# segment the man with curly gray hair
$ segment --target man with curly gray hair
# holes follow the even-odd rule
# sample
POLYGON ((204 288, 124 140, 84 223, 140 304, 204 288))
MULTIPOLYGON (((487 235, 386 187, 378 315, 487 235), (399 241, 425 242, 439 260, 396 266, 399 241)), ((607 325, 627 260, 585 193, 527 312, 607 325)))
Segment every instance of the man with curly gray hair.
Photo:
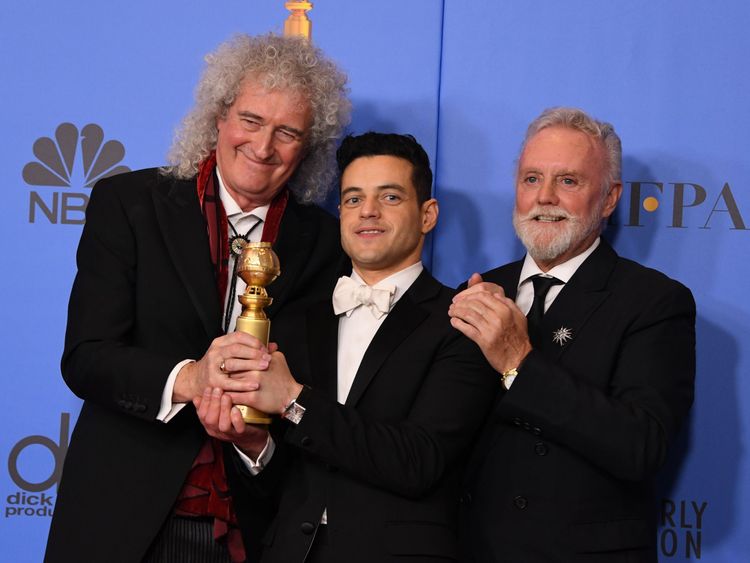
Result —
MULTIPOLYGON (((238 101, 250 89, 262 91, 288 92, 293 105, 298 105, 309 121, 303 137, 298 139, 304 147, 297 165, 288 170, 288 185, 299 201, 305 203, 321 203, 331 189, 335 170, 335 155, 336 145, 349 118, 350 106, 344 90, 346 78, 334 64, 304 40, 269 35, 261 37, 239 36, 221 46, 206 58, 207 66, 196 92, 196 105, 185 119, 169 154, 170 170, 176 177, 187 179, 194 177, 198 172, 201 164, 214 151, 221 152, 223 125, 230 127, 232 118, 230 108, 241 111, 238 101)), ((293 139, 280 133, 295 133, 284 127, 276 136, 281 145, 293 139)))
MULTIPOLYGON (((270 241, 280 259, 283 274, 267 288, 274 302, 266 311, 273 320, 271 340, 293 348, 284 338, 308 304, 329 295, 344 264, 337 221, 315 204, 323 202, 335 174, 335 147, 350 114, 345 75, 320 50, 303 39, 269 36, 237 36, 206 57, 207 65, 196 92, 196 105, 185 119, 168 156, 169 166, 123 174, 100 181, 92 191, 78 253, 78 271, 71 295, 62 370, 66 383, 84 402, 67 456, 44 561, 173 562, 192 560, 209 562, 254 561, 267 519, 261 501, 247 502, 229 493, 234 469, 229 445, 209 438, 196 416, 193 403, 206 392, 251 392, 244 375, 268 365, 269 351, 251 336, 232 331, 244 285, 234 274, 236 260, 245 242, 270 241), (106 519, 99 517, 103 501, 113 508, 106 519)), ((260 472, 274 451, 266 427, 254 427, 253 471, 260 472)))

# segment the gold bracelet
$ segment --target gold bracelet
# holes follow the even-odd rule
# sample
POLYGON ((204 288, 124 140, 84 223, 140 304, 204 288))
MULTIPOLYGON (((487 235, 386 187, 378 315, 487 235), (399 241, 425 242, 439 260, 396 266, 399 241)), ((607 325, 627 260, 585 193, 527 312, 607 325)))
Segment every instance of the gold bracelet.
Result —
POLYGON ((510 385, 518 374, 518 368, 513 367, 501 373, 501 381, 503 386, 506 390, 509 389, 510 385))

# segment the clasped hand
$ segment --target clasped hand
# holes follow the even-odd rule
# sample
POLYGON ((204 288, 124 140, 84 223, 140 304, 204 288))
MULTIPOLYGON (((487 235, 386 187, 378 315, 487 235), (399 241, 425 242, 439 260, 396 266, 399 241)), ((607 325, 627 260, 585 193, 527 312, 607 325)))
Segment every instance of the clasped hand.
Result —
POLYGON ((484 282, 479 274, 474 273, 469 280, 468 288, 455 295, 449 310, 451 325, 477 344, 492 367, 499 373, 518 367, 532 348, 529 340, 526 318, 512 299, 507 298, 503 289, 495 284, 484 282))
POLYGON ((248 376, 255 370, 266 370, 271 359, 270 351, 275 350, 274 344, 269 351, 255 336, 240 332, 234 332, 214 339, 202 358, 183 367, 176 378, 173 393, 173 402, 187 402, 203 395, 205 388, 214 388, 238 393, 257 390, 257 382, 248 376))
POLYGON ((302 388, 294 379, 288 367, 284 356, 272 342, 267 348, 255 338, 246 334, 236 332, 216 339, 196 367, 200 375, 205 370, 207 384, 200 393, 192 398, 199 419, 209 435, 218 439, 235 443, 239 448, 255 459, 265 446, 268 436, 267 427, 246 424, 235 404, 247 405, 270 414, 280 414, 288 403, 299 394, 302 388))

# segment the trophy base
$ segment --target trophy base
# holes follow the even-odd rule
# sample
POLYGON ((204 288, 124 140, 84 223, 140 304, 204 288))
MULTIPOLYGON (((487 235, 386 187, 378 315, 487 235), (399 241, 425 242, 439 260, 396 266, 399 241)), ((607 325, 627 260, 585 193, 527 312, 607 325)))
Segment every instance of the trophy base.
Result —
POLYGON ((272 418, 268 414, 246 405, 235 405, 241 413, 245 423, 257 425, 268 425, 272 422, 272 418))

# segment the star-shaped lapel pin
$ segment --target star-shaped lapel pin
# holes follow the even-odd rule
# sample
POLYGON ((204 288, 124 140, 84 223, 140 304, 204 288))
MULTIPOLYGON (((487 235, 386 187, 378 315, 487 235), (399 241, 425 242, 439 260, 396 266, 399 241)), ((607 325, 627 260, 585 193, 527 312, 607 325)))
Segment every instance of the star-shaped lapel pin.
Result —
POLYGON ((561 327, 553 332, 553 341, 563 347, 568 341, 572 339, 572 333, 571 329, 565 327, 561 327))

